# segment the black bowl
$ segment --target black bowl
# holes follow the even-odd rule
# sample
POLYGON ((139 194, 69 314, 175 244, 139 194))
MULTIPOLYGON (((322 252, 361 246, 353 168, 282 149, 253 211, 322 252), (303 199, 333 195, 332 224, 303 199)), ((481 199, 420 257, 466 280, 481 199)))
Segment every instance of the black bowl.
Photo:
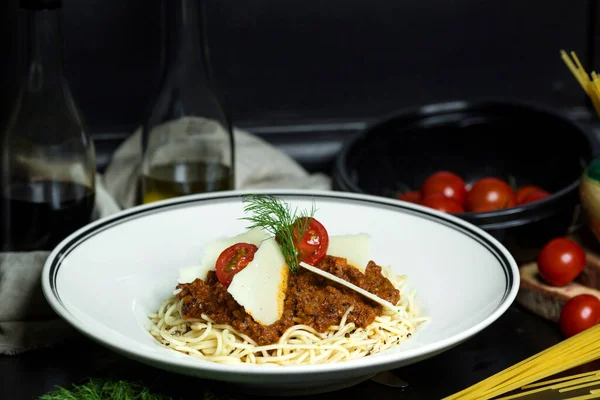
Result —
POLYGON ((580 176, 585 166, 593 157, 592 145, 584 130, 575 123, 553 111, 536 106, 497 101, 455 102, 431 105, 398 113, 373 125, 347 142, 336 161, 333 173, 333 187, 337 190, 371 194, 393 198, 406 190, 417 190, 429 175, 442 169, 459 174, 468 184, 487 175, 514 182, 518 186, 529 184, 538 185, 553 194, 537 202, 513 208, 483 213, 463 213, 455 215, 480 227, 501 241, 520 264, 534 260, 541 247, 552 238, 565 235, 573 222, 579 203, 578 189, 580 176))

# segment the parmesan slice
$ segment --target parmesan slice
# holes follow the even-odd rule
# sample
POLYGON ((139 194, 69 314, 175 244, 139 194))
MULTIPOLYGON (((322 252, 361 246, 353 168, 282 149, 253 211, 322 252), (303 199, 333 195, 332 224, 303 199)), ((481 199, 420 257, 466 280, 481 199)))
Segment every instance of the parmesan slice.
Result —
POLYGON ((359 293, 373 301, 395 312, 399 309, 391 303, 351 283, 332 274, 310 265, 304 262, 300 262, 300 266, 314 273, 322 276, 335 282, 354 290, 359 293))
POLYGON ((329 243, 326 255, 346 258, 347 263, 355 267, 364 272, 369 261, 369 256, 371 241, 371 236, 362 232, 361 234, 353 234, 333 236, 329 236, 329 243))
POLYGON ((283 313, 284 303, 287 287, 289 269, 279 247, 273 238, 264 241, 255 254, 253 260, 241 271, 235 275, 227 290, 233 297, 255 321, 263 325, 270 325, 280 319, 283 313))
POLYGON ((266 232, 259 228, 253 228, 253 229, 233 237, 217 239, 207 245, 200 263, 202 268, 201 272, 202 276, 197 276, 201 279, 204 280, 208 271, 215 269, 216 260, 217 260, 222 251, 234 244, 239 243, 249 243, 260 247, 262 242, 269 237, 266 232))
POLYGON ((179 277, 177 282, 181 284, 192 283, 195 279, 200 278, 201 280, 205 280, 209 270, 214 269, 214 264, 211 269, 206 268, 204 265, 184 267, 179 269, 179 277))

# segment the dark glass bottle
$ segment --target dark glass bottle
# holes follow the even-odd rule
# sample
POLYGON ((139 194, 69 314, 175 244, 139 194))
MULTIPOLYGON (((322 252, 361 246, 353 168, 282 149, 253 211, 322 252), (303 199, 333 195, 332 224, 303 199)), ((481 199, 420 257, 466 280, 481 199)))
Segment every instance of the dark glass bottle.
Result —
POLYGON ((94 146, 72 96, 64 74, 61 0, 21 0, 19 12, 20 24, 20 62, 21 82, 17 98, 6 128, 1 135, 0 216, 0 251, 19 251, 50 250, 69 234, 90 222, 94 205, 95 161, 94 146))
POLYGON ((144 125, 142 140, 143 153, 142 166, 142 199, 143 203, 189 194, 234 189, 234 146, 231 122, 219 96, 210 68, 208 49, 206 42, 203 3, 199 0, 163 0, 165 42, 164 47, 165 69, 158 96, 144 125))

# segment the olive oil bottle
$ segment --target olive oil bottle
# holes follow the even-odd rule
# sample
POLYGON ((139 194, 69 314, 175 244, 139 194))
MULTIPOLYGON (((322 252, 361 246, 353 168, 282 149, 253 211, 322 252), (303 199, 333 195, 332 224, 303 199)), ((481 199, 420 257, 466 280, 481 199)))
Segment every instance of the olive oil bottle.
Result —
POLYGON ((228 190, 232 188, 231 181, 231 170, 225 165, 218 163, 189 162, 183 161, 181 162, 158 165, 151 168, 148 172, 142 176, 142 184, 144 188, 144 203, 148 203, 159 200, 176 197, 189 194, 228 190))
POLYGON ((142 143, 143 151, 141 185, 143 203, 197 193, 234 189, 234 143, 231 122, 219 96, 211 73, 206 40, 203 4, 201 0, 163 0, 164 30, 164 63, 165 69, 158 96, 143 127, 142 143))

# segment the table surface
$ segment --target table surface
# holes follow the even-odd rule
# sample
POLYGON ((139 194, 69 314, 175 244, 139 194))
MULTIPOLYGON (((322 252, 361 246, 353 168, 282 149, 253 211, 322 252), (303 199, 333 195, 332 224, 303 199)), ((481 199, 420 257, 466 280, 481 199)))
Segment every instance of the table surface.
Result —
MULTIPOLYGON (((517 362, 553 345, 561 339, 557 326, 513 304, 503 316, 489 327, 466 342, 430 359, 391 372, 409 383, 409 388, 403 389, 390 387, 371 381, 367 381, 350 388, 323 394, 297 397, 310 400, 343 399, 365 396, 387 399, 439 399, 458 391, 512 365, 517 362)), ((68 387, 71 383, 81 383, 89 377, 123 379, 141 382, 151 389, 177 399, 201 399, 200 390, 204 388, 222 388, 219 383, 174 374, 141 364, 118 355, 83 337, 79 337, 66 344, 50 349, 32 351, 16 356, 0 356, 0 399, 35 399, 42 394, 49 392, 57 385, 68 387)), ((258 398, 238 392, 233 385, 227 385, 232 395, 239 399, 253 399, 258 398)))

